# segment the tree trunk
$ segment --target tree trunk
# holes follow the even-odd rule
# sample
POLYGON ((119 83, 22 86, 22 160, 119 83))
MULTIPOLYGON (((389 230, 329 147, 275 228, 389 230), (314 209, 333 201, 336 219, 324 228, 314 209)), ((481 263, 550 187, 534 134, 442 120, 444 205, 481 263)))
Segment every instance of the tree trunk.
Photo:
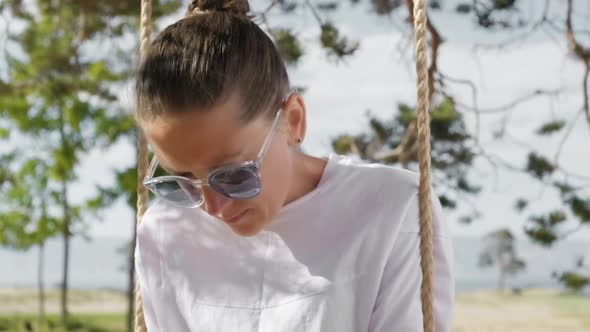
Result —
POLYGON ((506 275, 504 266, 500 265, 499 268, 498 282, 497 287, 498 287, 498 291, 504 291, 505 287, 505 283, 506 275))
POLYGON ((135 295, 134 291, 135 287, 135 263, 134 256, 136 243, 137 225, 136 219, 133 223, 133 236, 130 245, 128 273, 128 302, 127 325, 127 332, 133 332, 134 327, 135 305, 135 295))
POLYGON ((39 245, 38 269, 37 278, 38 286, 39 306, 37 330, 42 331, 45 320, 45 298, 43 278, 44 262, 44 244, 42 241, 39 245))
POLYGON ((66 325, 67 321, 68 310, 67 306, 68 294, 68 282, 69 260, 70 234, 70 219, 68 202, 67 197, 67 187, 66 182, 62 183, 63 214, 64 218, 63 235, 64 242, 63 261, 63 279, 61 287, 61 319, 63 324, 66 325))

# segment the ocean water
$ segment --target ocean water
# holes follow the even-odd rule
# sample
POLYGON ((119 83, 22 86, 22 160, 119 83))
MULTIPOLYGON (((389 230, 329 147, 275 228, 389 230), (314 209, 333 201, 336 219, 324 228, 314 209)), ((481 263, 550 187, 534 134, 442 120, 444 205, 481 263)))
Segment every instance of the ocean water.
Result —
MULTIPOLYGON (((126 245, 126 239, 101 237, 88 241, 81 238, 74 238, 71 245, 70 282, 72 288, 90 289, 103 288, 122 290, 126 289, 126 256, 119 250, 126 245)), ((526 288, 532 287, 555 288, 560 287, 550 274, 554 271, 559 271, 574 268, 576 258, 590 252, 590 246, 582 241, 563 241, 549 250, 531 243, 526 239, 520 239, 516 244, 518 255, 528 263, 526 270, 508 280, 508 286, 526 288)), ((453 241, 454 249, 454 263, 457 291, 471 291, 495 288, 497 273, 495 268, 480 268, 477 264, 482 244, 481 237, 455 237, 453 241)), ((0 248, 0 287, 36 287, 38 250, 35 248, 27 252, 21 252, 0 248)), ((53 239, 46 244, 44 276, 46 287, 55 287, 60 284, 62 269, 62 243, 60 239, 53 239)))

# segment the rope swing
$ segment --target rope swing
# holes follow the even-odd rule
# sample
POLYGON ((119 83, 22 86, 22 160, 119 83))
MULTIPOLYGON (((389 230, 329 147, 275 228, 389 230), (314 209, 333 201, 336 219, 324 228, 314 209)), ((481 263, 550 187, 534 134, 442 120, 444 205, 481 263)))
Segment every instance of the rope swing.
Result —
MULTIPOLYGON (((416 51, 417 95, 417 114, 418 142, 419 150, 418 154, 420 175, 419 194, 420 244, 421 266, 422 272, 421 299, 423 316, 424 332, 434 332, 433 297, 433 287, 432 283, 433 265, 432 217, 431 210, 432 204, 430 186, 430 127, 428 75, 426 18, 426 0, 414 0, 413 20, 416 51)), ((148 166, 148 151, 146 139, 142 132, 138 130, 137 148, 138 152, 137 221, 139 225, 147 208, 147 189, 142 185, 148 166)), ((143 60, 149 46, 152 21, 152 5, 151 0, 141 0, 141 35, 140 56, 143 60)), ((135 332, 147 332, 143 311, 139 283, 136 277, 135 298, 135 332)))

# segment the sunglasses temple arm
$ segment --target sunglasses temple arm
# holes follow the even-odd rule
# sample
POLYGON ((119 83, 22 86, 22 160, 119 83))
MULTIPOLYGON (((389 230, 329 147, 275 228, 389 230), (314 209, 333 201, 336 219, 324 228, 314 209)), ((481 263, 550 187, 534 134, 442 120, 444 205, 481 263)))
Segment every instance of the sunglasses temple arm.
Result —
POLYGON ((265 141, 257 158, 257 163, 259 163, 263 160, 266 153, 267 152, 273 137, 276 131, 276 128, 279 122, 281 113, 282 113, 282 108, 280 108, 277 113, 273 122, 272 126, 268 135, 265 141))
POLYGON ((154 155, 146 173, 146 175, 144 179, 144 181, 151 178, 154 174, 159 162, 157 157, 158 156, 154 155))

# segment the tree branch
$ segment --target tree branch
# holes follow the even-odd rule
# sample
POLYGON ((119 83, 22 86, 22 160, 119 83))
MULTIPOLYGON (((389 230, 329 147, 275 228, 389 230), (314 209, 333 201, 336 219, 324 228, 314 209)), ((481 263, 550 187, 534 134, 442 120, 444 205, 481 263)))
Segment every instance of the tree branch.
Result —
POLYGON ((481 156, 488 160, 494 167, 498 167, 498 165, 500 165, 509 170, 516 171, 514 172, 527 173, 525 172, 527 171, 520 167, 513 165, 499 157, 499 156, 488 153, 481 145, 478 145, 479 150, 477 153, 481 156))
POLYGON ((573 0, 567 0, 566 32, 569 47, 578 59, 584 63, 585 67, 585 72, 583 82, 583 93, 584 99, 583 103, 584 107, 583 107, 586 114, 586 120, 590 126, 590 109, 588 97, 588 82, 590 71, 590 50, 581 45, 578 40, 576 40, 573 28, 572 18, 573 8, 573 0))
MULTIPOLYGON (((473 109, 479 109, 477 99, 477 88, 475 84, 471 80, 454 78, 442 73, 439 70, 438 74, 440 77, 439 82, 444 88, 445 84, 445 80, 454 83, 458 84, 467 85, 471 90, 473 106, 473 109)), ((480 139, 481 118, 481 114, 478 112, 475 113, 476 121, 476 131, 475 140, 477 144, 480 139)), ((450 98, 455 102, 455 99, 445 92, 443 90, 442 94, 450 98)))
POLYGON ((567 5, 566 28, 566 32, 567 36, 568 44, 570 48, 575 54, 579 59, 586 63, 587 66, 590 61, 590 50, 583 47, 576 39, 573 30, 572 16, 573 8, 573 0, 567 0, 567 5))
POLYGON ((265 26, 267 30, 267 31, 272 37, 276 42, 277 38, 277 37, 275 33, 268 22, 267 15, 275 6, 279 4, 279 0, 273 0, 263 11, 258 13, 253 16, 258 17, 259 17, 261 21, 265 26))
MULTIPOLYGON (((432 97, 435 91, 433 78, 434 74, 437 70, 438 53, 440 45, 442 41, 439 31, 435 28, 431 21, 430 17, 427 15, 427 29, 430 34, 431 62, 428 72, 429 86, 429 99, 432 100, 432 97)), ((414 5, 414 0, 406 0, 407 7, 409 16, 408 17, 409 22, 413 27, 414 17, 413 11, 414 5)))
POLYGON ((590 126, 590 109, 589 94, 588 89, 589 91, 589 86, 590 66, 590 62, 586 62, 584 79, 583 80, 583 94, 584 102, 583 100, 584 105, 583 108, 585 112, 588 125, 590 126))
POLYGON ((559 159, 565 144, 577 122, 577 120, 582 113, 584 109, 580 109, 580 110, 569 123, 565 133, 559 144, 554 157, 554 164, 557 166, 559 163, 559 159))
POLYGON ((268 32, 273 38, 276 42, 277 37, 273 31, 269 23, 266 15, 267 13, 267 11, 264 12, 260 13, 259 12, 258 16, 263 24, 265 25, 266 29, 268 32))
POLYGON ((560 94, 562 92, 561 88, 556 90, 536 90, 530 94, 520 97, 505 105, 491 108, 484 109, 480 109, 474 108, 462 103, 455 100, 455 104, 460 107, 468 111, 477 112, 484 114, 495 113, 500 113, 508 111, 522 103, 535 98, 539 96, 547 96, 554 97, 560 94))
MULTIPOLYGON (((484 157, 489 162, 496 167, 500 165, 509 170, 525 174, 530 174, 526 169, 512 164, 501 158, 500 156, 488 153, 480 143, 478 146, 477 144, 478 151, 476 151, 477 155, 484 157)), ((579 174, 573 173, 570 171, 566 170, 558 165, 553 165, 556 172, 560 172, 564 175, 579 180, 590 181, 590 176, 586 175, 579 174)), ((532 146, 514 140, 514 138, 511 138, 513 142, 517 143, 527 150, 534 150, 532 146)))
POLYGON ((374 158, 385 162, 394 163, 399 162, 406 166, 410 160, 417 160, 417 143, 417 126, 414 120, 408 127, 399 145, 393 150, 380 153, 376 154, 374 158))
POLYGON ((279 2, 278 0, 273 0, 269 5, 264 11, 259 14, 261 15, 265 15, 269 13, 271 9, 275 7, 279 2))
POLYGON ((517 42, 522 42, 531 36, 535 32, 544 25, 551 22, 548 17, 548 13, 551 1, 552 0, 545 0, 543 12, 541 18, 534 23, 529 29, 521 34, 515 36, 496 44, 475 44, 472 49, 475 53, 480 49, 488 50, 489 49, 503 49, 508 46, 517 42))
POLYGON ((576 227, 561 234, 560 233, 559 239, 562 240, 577 232, 582 229, 585 225, 582 223, 581 223, 576 227))
MULTIPOLYGON (((417 127, 415 121, 409 125, 399 146, 394 149, 394 150, 379 154, 378 159, 387 162, 400 161, 405 167, 409 161, 417 159, 417 127)), ((438 52, 442 39, 439 32, 432 23, 429 17, 427 15, 427 30, 429 31, 431 40, 430 44, 431 54, 431 63, 428 72, 429 100, 432 101, 432 97, 435 92, 434 79, 434 75, 437 71, 438 52)), ((414 0, 406 0, 410 25, 413 26, 414 14, 413 16, 414 0)))
POLYGON ((306 0, 305 3, 311 10, 314 17, 318 22, 320 25, 321 26, 325 25, 317 10, 310 1, 311 0, 306 0))

